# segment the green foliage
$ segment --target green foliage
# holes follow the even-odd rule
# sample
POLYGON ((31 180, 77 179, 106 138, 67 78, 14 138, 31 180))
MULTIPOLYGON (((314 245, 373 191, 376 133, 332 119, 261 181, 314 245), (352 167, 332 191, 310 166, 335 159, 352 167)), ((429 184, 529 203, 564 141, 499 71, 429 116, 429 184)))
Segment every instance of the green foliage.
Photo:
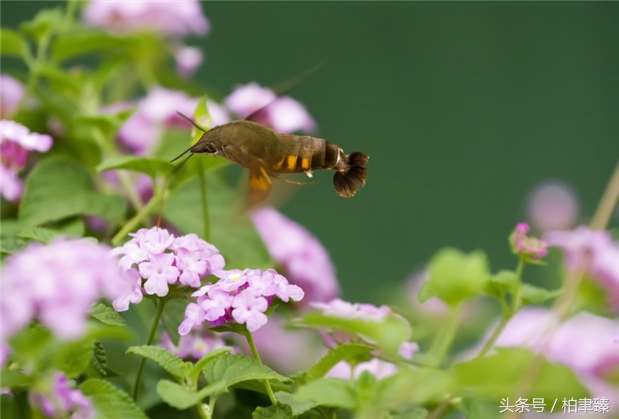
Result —
POLYGON ((220 388, 215 394, 225 391, 228 387, 245 381, 256 380, 275 380, 284 383, 290 382, 290 379, 277 373, 258 361, 250 357, 238 354, 234 355, 226 353, 216 357, 212 361, 207 363, 202 370, 203 375, 211 385, 218 384, 220 388))
POLYGON ((588 392, 579 381, 574 372, 564 365, 553 363, 543 359, 536 359, 534 354, 525 349, 517 348, 498 348, 497 354, 462 363, 456 364, 454 368, 456 383, 461 392, 470 393, 498 401, 502 398, 509 397, 517 390, 522 382, 528 379, 532 380, 531 397, 540 397, 550 400, 574 397, 576 399, 588 397, 588 392), (531 365, 539 363, 541 363, 537 377, 532 376, 531 365))
POLYGON ((80 164, 64 156, 49 157, 41 162, 32 171, 26 182, 19 213, 19 221, 24 228, 62 219, 77 215, 94 215, 111 222, 116 223, 121 220, 126 210, 126 203, 120 196, 97 193, 94 189, 89 174, 80 164))
POLYGON ((16 56, 20 57, 24 59, 28 59, 30 55, 27 42, 19 33, 3 27, 0 31, 0 50, 3 55, 16 56))
POLYGON ((435 295, 452 307, 454 307, 467 298, 478 295, 482 292, 490 275, 488 262, 485 253, 481 251, 477 251, 467 254, 452 248, 445 248, 437 253, 430 262, 428 268, 431 277, 422 287, 419 296, 420 301, 423 302, 435 295))
POLYGON ((121 317, 119 313, 112 308, 102 303, 98 303, 91 309, 90 314, 92 317, 104 324, 110 326, 117 326, 122 327, 126 325, 125 320, 121 317))
POLYGON ((56 8, 52 9, 43 9, 39 11, 31 21, 28 21, 21 24, 20 29, 23 33, 33 38, 38 42, 50 36, 54 30, 56 30, 62 25, 63 13, 60 8, 56 8))
POLYGON ((180 378, 186 376, 190 370, 190 364, 183 361, 176 355, 160 347, 154 346, 148 346, 132 346, 125 352, 128 354, 136 354, 151 360, 155 362, 176 378, 180 378))
POLYGON ((346 380, 334 378, 324 378, 313 381, 306 385, 300 387, 295 396, 300 400, 306 400, 317 405, 332 407, 337 407, 354 409, 358 403, 357 397, 354 391, 346 380))
POLYGON ((324 377, 326 373, 330 371, 335 365, 341 361, 346 361, 355 358, 368 358, 370 353, 373 349, 371 346, 358 344, 343 344, 332 349, 317 363, 305 372, 295 376, 295 381, 299 383, 307 383, 318 379, 324 377))
POLYGON ((133 401, 126 393, 109 382, 99 379, 89 379, 80 385, 80 389, 85 395, 90 397, 97 412, 97 419, 115 419, 119 418, 128 419, 148 419, 145 414, 133 401))
POLYGON ((143 173, 148 175, 152 178, 165 175, 171 172, 174 167, 173 163, 163 160, 143 157, 125 156, 117 156, 105 160, 97 166, 97 170, 102 172, 103 171, 115 169, 123 169, 143 173))

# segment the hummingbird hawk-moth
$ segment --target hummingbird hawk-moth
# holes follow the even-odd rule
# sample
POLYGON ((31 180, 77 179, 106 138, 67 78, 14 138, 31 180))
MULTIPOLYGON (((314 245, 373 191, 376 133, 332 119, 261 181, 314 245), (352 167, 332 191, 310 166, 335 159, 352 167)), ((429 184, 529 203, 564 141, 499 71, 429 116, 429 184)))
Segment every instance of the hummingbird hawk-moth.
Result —
POLYGON ((365 185, 367 172, 366 164, 370 157, 360 152, 346 153, 337 145, 321 138, 279 133, 267 127, 248 120, 237 120, 213 128, 207 131, 200 127, 187 117, 179 114, 203 132, 199 140, 191 147, 171 161, 173 162, 189 152, 195 154, 219 155, 238 165, 250 169, 249 189, 250 187, 249 204, 254 205, 266 199, 272 187, 271 177, 276 178, 281 174, 305 172, 311 179, 313 170, 326 169, 335 171, 333 181, 336 192, 341 196, 347 198, 354 196, 358 189, 365 185))

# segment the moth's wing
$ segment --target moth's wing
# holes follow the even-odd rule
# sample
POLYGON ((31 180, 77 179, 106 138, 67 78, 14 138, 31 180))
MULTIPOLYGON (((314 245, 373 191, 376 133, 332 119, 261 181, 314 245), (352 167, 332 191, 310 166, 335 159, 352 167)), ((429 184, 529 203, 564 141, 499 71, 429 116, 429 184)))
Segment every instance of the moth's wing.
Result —
POLYGON ((258 204, 264 201, 268 196, 272 188, 272 182, 267 171, 265 169, 263 165, 256 165, 250 168, 249 183, 249 191, 247 203, 249 208, 253 208, 258 204))

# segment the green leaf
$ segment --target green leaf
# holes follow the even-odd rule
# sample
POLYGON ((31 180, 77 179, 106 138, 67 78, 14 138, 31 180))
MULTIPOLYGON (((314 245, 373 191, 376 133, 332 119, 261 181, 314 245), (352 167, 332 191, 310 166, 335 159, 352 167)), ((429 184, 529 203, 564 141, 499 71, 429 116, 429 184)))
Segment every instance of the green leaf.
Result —
POLYGON ((490 276, 487 258, 485 253, 481 251, 476 251, 466 254, 454 248, 446 248, 439 251, 431 260, 429 266, 430 278, 422 286, 419 297, 421 303, 432 297, 437 296, 452 307, 472 296, 480 294, 484 289, 487 281, 490 276))
POLYGON ((0 51, 2 55, 7 55, 18 56, 22 58, 27 60, 29 58, 30 54, 27 42, 19 33, 9 29, 0 28, 0 51))
MULTIPOLYGON (((455 365, 454 370, 456 382, 461 391, 472 391, 474 395, 488 398, 498 401, 514 393, 522 381, 531 371, 530 367, 535 357, 529 350, 518 348, 498 348, 498 353, 455 365)), ((579 399, 589 397, 589 393, 578 380, 574 372, 566 366, 544 360, 530 392, 531 397, 541 397, 547 400, 570 398, 579 399)), ((523 394, 522 398, 528 396, 523 394)))
POLYGON ((93 355, 85 372, 87 377, 92 378, 103 378, 107 376, 107 358, 105 349, 102 343, 98 341, 94 341, 94 346, 93 355))
POLYGON ((273 406, 265 407, 258 406, 252 414, 252 419, 293 419, 297 415, 293 415, 290 407, 286 406, 278 405, 273 406))
MULTIPOLYGON (((429 413, 426 409, 414 406, 412 406, 405 409, 395 412, 389 419, 425 419, 429 413)), ((470 418, 481 418, 492 417, 494 416, 467 416, 470 418)))
POLYGON ((319 361, 305 372, 298 375, 294 380, 298 382, 309 382, 324 377, 326 373, 330 371, 335 365, 342 361, 361 356, 369 355, 374 348, 368 345, 354 344, 343 344, 332 349, 319 361))
POLYGON ((86 370, 93 356, 94 342, 91 340, 85 341, 80 341, 73 343, 65 344, 56 354, 54 363, 57 369, 64 372, 67 376, 75 378, 86 370))
POLYGON ((159 365, 176 378, 181 378, 186 376, 190 371, 190 364, 183 361, 176 355, 160 347, 143 345, 145 346, 133 346, 127 349, 126 354, 136 354, 153 361, 159 365))
POLYGON ((512 290, 516 283, 516 273, 513 271, 505 270, 501 270, 496 274, 491 276, 487 282, 485 292, 488 294, 498 298, 502 297, 505 293, 512 290))
POLYGON ((152 178, 159 176, 164 176, 170 173, 174 168, 173 164, 164 160, 144 157, 124 156, 117 156, 105 160, 97 166, 97 171, 102 172, 102 171, 111 170, 124 169, 147 174, 152 178))
POLYGON ((357 405, 357 401, 355 393, 346 380, 334 378, 323 378, 312 382, 299 388, 295 396, 299 400, 304 400, 309 401, 318 405, 330 407, 340 407, 354 409, 357 405))
POLYGON ((53 61, 60 62, 79 55, 96 52, 112 51, 114 50, 123 51, 136 41, 134 37, 112 35, 101 31, 84 30, 82 29, 59 35, 56 39, 51 48, 51 57, 53 61))
POLYGON ((64 156, 54 156, 43 160, 35 166, 27 180, 19 211, 19 221, 24 228, 41 224, 46 222, 60 220, 71 216, 84 214, 97 216, 113 223, 118 223, 122 218, 126 209, 126 202, 121 196, 107 195, 95 192, 88 171, 76 162, 64 156))
POLYGON ((475 398, 465 397, 462 401, 458 406, 459 410, 463 412, 467 418, 480 418, 493 417, 497 415, 498 404, 494 401, 485 400, 480 398, 475 398))
POLYGON ((239 354, 235 355, 228 354, 224 354, 215 358, 206 364, 202 371, 205 377, 209 383, 218 383, 221 387, 221 392, 225 391, 228 387, 241 382, 252 380, 277 380, 281 382, 288 382, 292 380, 279 374, 254 359, 244 355, 239 354))
POLYGON ((317 406, 315 402, 299 398, 294 394, 286 392, 276 392, 275 397, 279 404, 289 406, 294 417, 296 417, 304 413, 317 406))
POLYGON ((220 356, 224 354, 232 352, 232 347, 222 347, 213 350, 207 354, 195 363, 191 368, 190 375, 198 373, 204 368, 206 364, 216 357, 220 356))
POLYGON ((35 378, 31 376, 26 375, 21 371, 9 369, 3 369, 0 375, 0 387, 3 388, 17 387, 19 386, 28 387, 34 384, 35 378))
POLYGON ((396 354, 402 343, 410 339, 412 332, 410 324, 402 317, 398 315, 392 314, 379 321, 345 318, 325 315, 319 312, 311 312, 302 318, 299 324, 320 328, 326 328, 356 334, 372 341, 388 355, 392 355, 396 354))
POLYGON ((376 404, 386 406, 397 406, 405 403, 422 404, 431 404, 440 403, 444 398, 445 394, 452 394, 454 389, 453 379, 447 372, 431 368, 419 368, 400 368, 397 373, 381 380, 378 382, 376 394, 376 404))
POLYGON ((2 237, 0 240, 0 252, 6 254, 13 254, 18 252, 23 249, 28 245, 28 241, 26 240, 15 237, 2 237))
POLYGON ((157 393, 164 402, 177 409, 182 410, 186 409, 196 404, 206 397, 221 391, 222 387, 221 383, 215 383, 203 388, 199 392, 192 391, 181 385, 168 380, 160 380, 157 385, 157 393))
POLYGON ((112 308, 102 303, 98 303, 91 309, 90 314, 92 317, 104 324, 111 326, 116 326, 123 327, 126 325, 125 320, 121 317, 119 313, 112 308))
POLYGON ((39 41, 45 37, 50 36, 52 32, 62 26, 63 14, 61 8, 56 8, 52 9, 41 9, 31 21, 26 21, 20 25, 20 30, 27 35, 39 41))
POLYGON ((37 66, 35 73, 38 76, 46 78, 56 87, 69 90, 72 94, 76 94, 80 93, 82 86, 81 80, 74 75, 68 73, 55 66, 49 64, 37 66))
POLYGON ((525 303, 534 304, 538 305, 543 303, 548 300, 555 298, 561 294, 562 289, 551 291, 547 289, 538 287, 528 284, 522 284, 522 298, 525 303))
POLYGON ((124 114, 110 114, 108 115, 79 115, 76 119, 76 123, 79 124, 84 125, 89 128, 93 128, 100 131, 105 138, 113 138, 124 121, 124 114))
POLYGON ((109 382, 99 379, 89 379, 80 385, 80 389, 86 396, 90 397, 97 412, 97 419, 116 419, 120 418, 127 419, 148 419, 146 415, 134 402, 129 395, 109 382))

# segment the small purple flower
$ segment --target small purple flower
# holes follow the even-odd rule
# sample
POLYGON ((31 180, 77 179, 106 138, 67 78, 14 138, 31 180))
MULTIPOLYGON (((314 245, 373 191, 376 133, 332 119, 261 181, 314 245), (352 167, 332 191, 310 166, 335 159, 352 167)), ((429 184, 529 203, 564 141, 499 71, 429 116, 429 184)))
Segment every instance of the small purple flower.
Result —
POLYGON ((557 246, 564 250, 566 267, 570 270, 580 269, 582 264, 589 275, 608 291, 610 307, 615 311, 619 313, 619 243, 613 242, 609 232, 592 230, 585 226, 581 226, 571 231, 550 231, 546 236, 550 246, 557 246))
POLYGON ((225 100, 225 105, 233 112, 243 119, 255 112, 257 112, 252 119, 256 122, 272 128, 277 131, 284 133, 292 133, 298 131, 310 132, 316 129, 316 124, 314 120, 303 105, 297 101, 287 96, 278 98, 271 89, 261 87, 258 83, 253 82, 246 85, 239 85, 225 100))
POLYGON ((377 307, 371 304, 351 303, 344 301, 338 298, 327 303, 315 302, 311 303, 311 306, 316 309, 321 310, 326 316, 337 317, 345 319, 358 319, 366 321, 380 322, 393 313, 388 306, 383 306, 377 307))
POLYGON ((16 112, 24 96, 25 90, 23 85, 17 80, 10 76, 5 74, 0 74, 0 119, 9 118, 16 112))
POLYGON ((198 360, 209 354, 211 352, 216 349, 225 347, 226 345, 224 341, 212 332, 206 331, 202 331, 198 332, 194 332, 180 337, 178 345, 174 345, 166 331, 162 334, 161 343, 160 345, 165 349, 175 354, 182 359, 198 360))
POLYGON ((88 25, 103 28, 113 33, 118 32, 127 33, 145 30, 151 30, 165 35, 176 36, 185 36, 191 34, 206 35, 209 31, 209 23, 203 13, 199 2, 195 0, 187 0, 172 2, 114 2, 103 0, 91 0, 84 9, 83 18, 88 25))
POLYGON ((524 223, 518 223, 511 237, 513 253, 518 255, 526 261, 540 259, 548 253, 547 247, 548 245, 545 241, 532 237, 528 237, 527 234, 530 230, 529 224, 524 223))
POLYGON ((579 202, 572 188, 563 182, 555 181, 547 181, 538 185, 532 190, 527 199, 527 210, 528 216, 534 227, 541 231, 548 231, 572 228, 577 221, 579 214, 579 202))
POLYGON ((291 282, 301 287, 307 296, 307 303, 314 301, 322 302, 331 300, 340 295, 340 291, 333 264, 327 252, 318 240, 306 229, 288 218, 273 208, 265 207, 252 212, 252 218, 258 232, 262 238, 273 260, 279 264, 291 282))
POLYGON ((25 166, 29 151, 46 152, 51 148, 53 140, 51 136, 43 134, 33 133, 26 127, 14 121, 8 120, 0 120, 0 191, 5 198, 10 201, 16 201, 21 198, 23 187, 21 182, 16 174, 25 166))
POLYGON ((267 271, 246 269, 242 271, 238 270, 222 271, 215 275, 221 277, 217 283, 206 285, 192 295, 197 298, 197 304, 190 303, 185 314, 186 319, 179 328, 179 335, 187 334, 192 327, 199 327, 204 320, 208 321, 211 327, 222 326, 228 323, 246 324, 248 330, 253 332, 266 324, 267 320, 265 313, 276 295, 283 301, 300 301, 303 297, 303 291, 298 287, 289 284, 285 278, 272 269, 267 271))
POLYGON ((0 341, 4 341, 37 317, 44 326, 50 328, 60 339, 73 339, 81 336, 85 328, 87 315, 91 305, 101 297, 113 300, 128 292, 128 284, 123 279, 109 248, 87 239, 71 240, 58 239, 48 245, 35 243, 8 258, 2 276, 2 298, 0 302, 0 312, 3 320, 0 341))
POLYGON ((69 417, 73 419, 95 419, 96 413, 89 398, 88 398, 79 390, 70 386, 68 378, 62 372, 57 372, 54 378, 50 394, 44 394, 32 393, 31 398, 34 403, 39 405, 43 414, 48 417, 69 417))
POLYGON ((267 301, 264 297, 255 295, 251 290, 244 290, 235 297, 232 303, 233 309, 231 313, 236 322, 240 324, 245 324, 250 332, 254 331, 265 325, 267 322, 267 316, 264 314, 268 307, 267 301))
POLYGON ((150 229, 141 229, 134 233, 129 241, 120 247, 113 249, 112 254, 120 257, 118 264, 130 289, 123 295, 113 302, 114 308, 118 311, 128 310, 128 304, 141 301, 141 293, 162 297, 168 294, 170 285, 177 284, 198 288, 203 278, 221 271, 225 263, 217 249, 194 234, 179 237, 175 237, 165 229, 154 227, 150 229), (147 280, 142 284, 142 279, 147 280))
POLYGON ((174 56, 176 61, 177 71, 180 75, 184 77, 188 77, 192 75, 202 63, 204 58, 202 52, 199 48, 195 47, 185 46, 181 46, 174 52, 174 56))

